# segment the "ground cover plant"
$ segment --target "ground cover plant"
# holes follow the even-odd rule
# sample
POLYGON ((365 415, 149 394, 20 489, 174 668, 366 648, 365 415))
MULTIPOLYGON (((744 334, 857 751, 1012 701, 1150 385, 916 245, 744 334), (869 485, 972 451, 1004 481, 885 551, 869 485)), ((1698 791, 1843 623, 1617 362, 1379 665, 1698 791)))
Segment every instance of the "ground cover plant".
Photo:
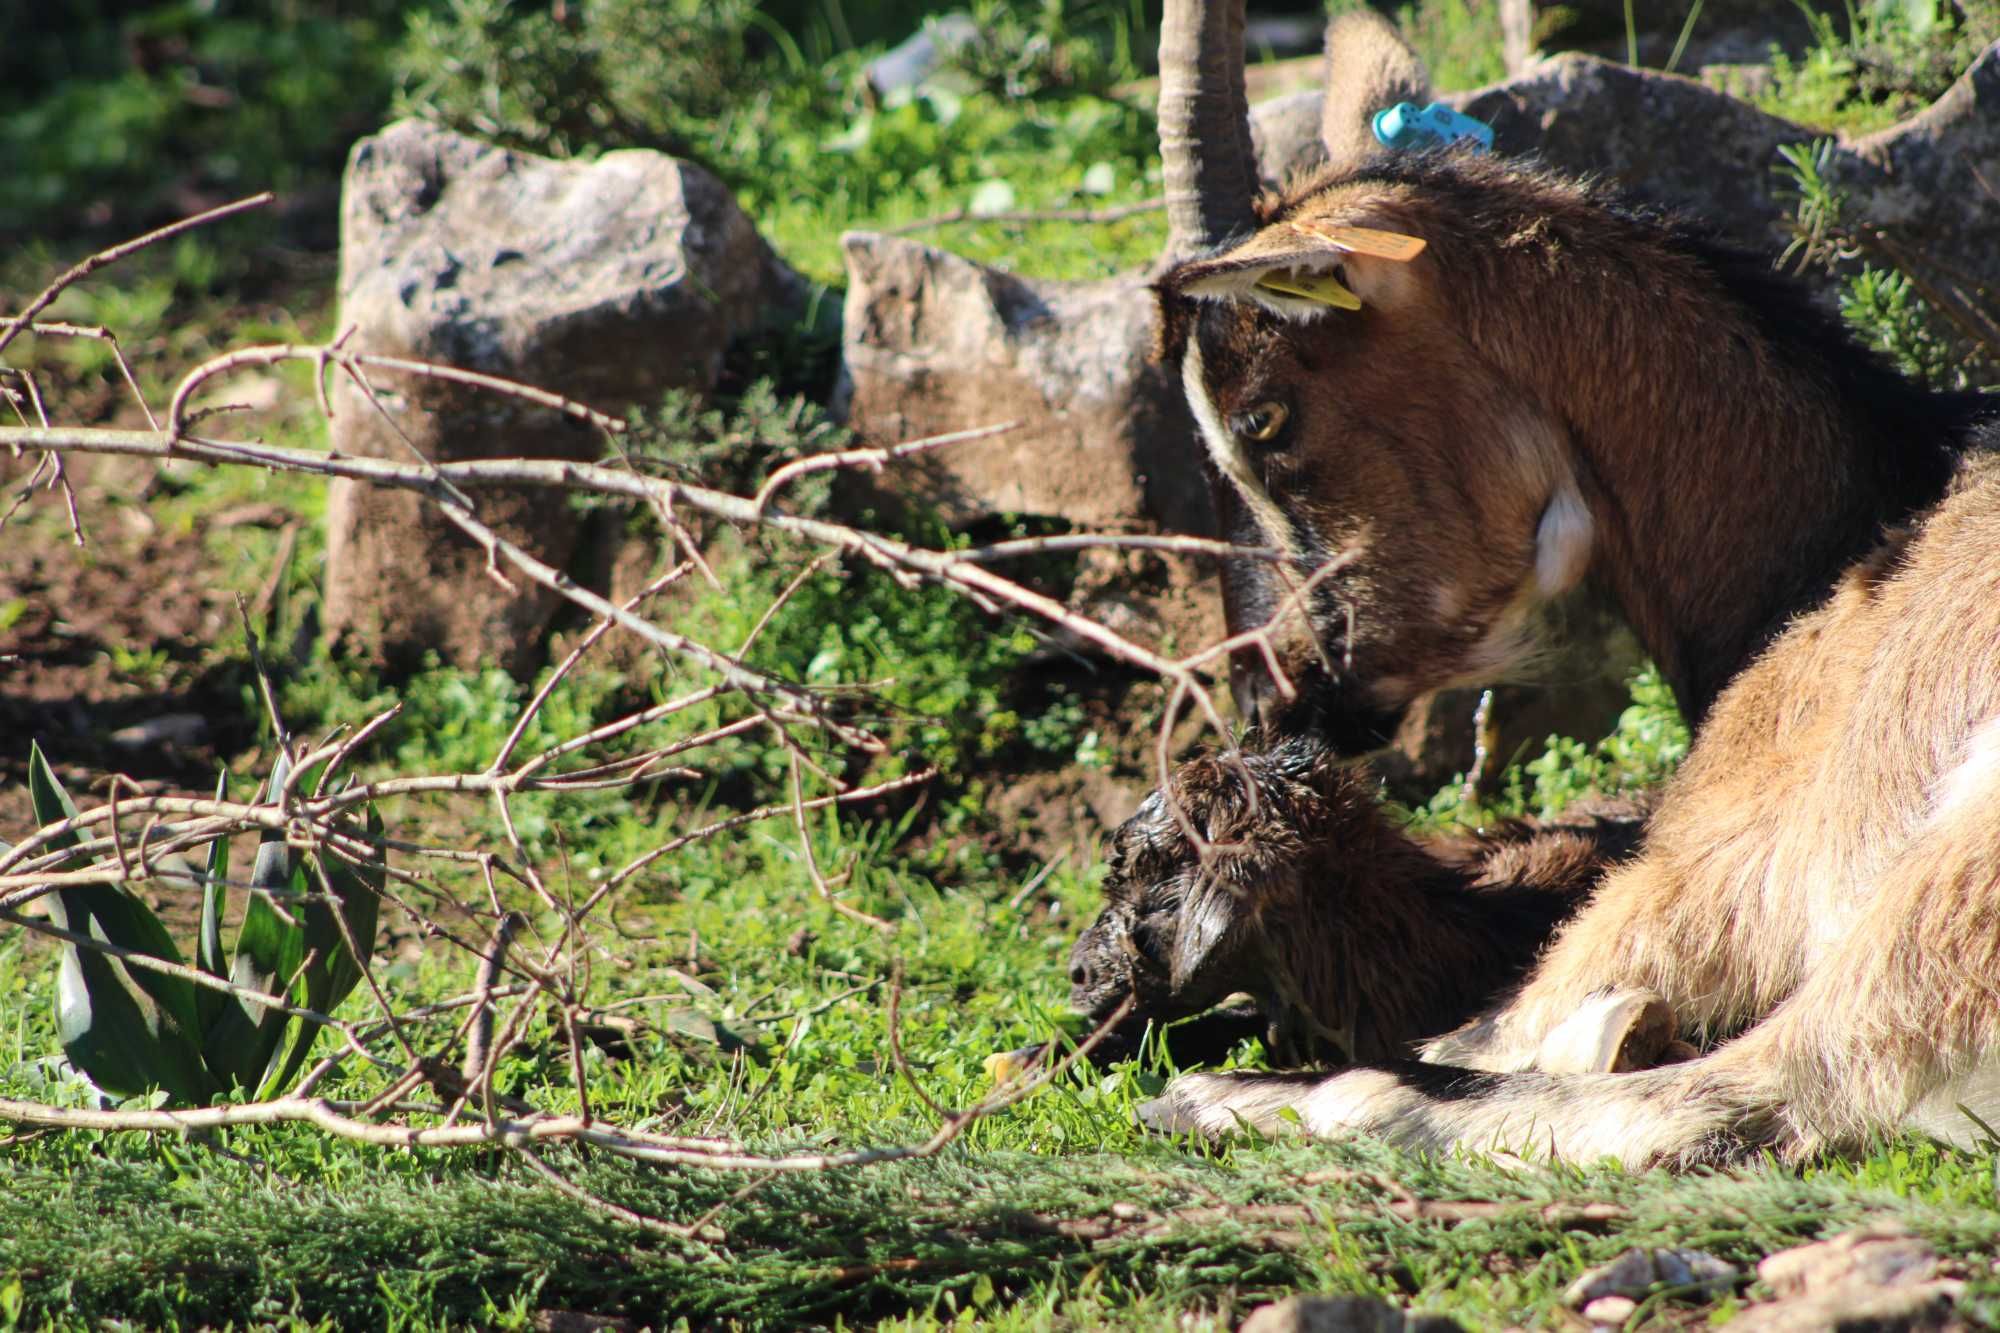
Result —
MULTIPOLYGON (((356 784, 293 827, 326 840, 332 812, 376 802, 397 874, 371 971, 429 1072, 371 1125, 440 1126, 424 1098, 460 1099, 466 1144, 364 1142, 294 1119, 155 1133, 14 1123, 0 1140, 0 1323, 23 1326, 536 1327, 569 1310, 636 1326, 1229 1327, 1253 1305, 1294 1290, 1363 1293, 1481 1325, 1561 1322, 1566 1283, 1634 1245, 1689 1244, 1744 1268, 1726 1295, 1655 1292, 1632 1322, 1707 1323, 1767 1294, 1748 1271, 1760 1255, 1867 1221, 1899 1220, 1935 1245, 1966 1288, 1960 1318, 2000 1324, 1995 1144, 1959 1153, 1918 1141, 1887 1143, 1863 1159, 1686 1178, 1246 1140, 1207 1150, 1139 1134, 1131 1110, 1172 1072, 1160 1050, 1104 1071, 1075 1066, 1001 1113, 965 1121, 939 1152, 852 1169, 772 1172, 768 1160, 914 1148, 995 1090, 984 1059, 1063 1029, 1063 954, 1097 904, 1091 854, 1032 841, 993 812, 1023 770, 1088 761, 1144 787, 1173 682, 1128 663, 1135 686, 1118 709, 1050 666, 1042 619, 992 615, 957 587, 906 579, 792 532, 718 520, 697 534, 716 582, 685 569, 641 609, 658 629, 726 650, 752 675, 805 692, 698 697, 725 673, 682 658, 592 651, 531 681, 442 667, 393 680, 332 656, 316 636, 319 477, 177 459, 67 455, 84 545, 76 546, 63 488, 29 456, 3 465, 10 493, 36 487, 0 530, 0 731, 0 838, 28 840, 27 743, 38 734, 82 808, 124 807, 127 854, 192 856, 132 877, 193 957, 204 849, 229 830, 241 871, 274 809, 259 790, 283 739, 342 767, 356 784), (585 1107, 624 1143, 555 1139, 532 1159, 488 1132, 528 1113, 571 1118, 585 1107), (551 761, 499 803, 475 781, 618 721, 695 699, 551 761), (206 716, 201 737, 131 748, 112 735, 174 711, 206 716), (619 878, 674 837, 764 809, 768 817, 689 842, 619 878), (662 1166, 618 1151, 668 1141, 709 1163, 662 1166), (146 806, 211 793, 221 763, 231 809, 146 806), (416 847, 495 857, 520 875, 429 857, 416 847), (507 916, 509 974, 479 992, 507 916), (576 906, 613 879, 620 887, 575 931, 576 906), (494 1024, 484 1061, 465 1060, 480 1013, 494 1024)), ((894 30, 856 34, 834 5, 795 17, 775 7, 706 10, 722 42, 777 28, 748 58, 814 74, 804 91, 643 128, 718 163, 792 262, 832 282, 832 230, 997 208, 1001 184, 1017 209, 1138 204, 1158 190, 1149 108, 1117 87, 1144 70, 1144 18, 1122 6, 980 10, 1072 56, 1018 69, 972 53, 956 87, 870 107, 852 78, 894 30)), ((134 394, 104 340, 26 336, 0 357, 31 370, 54 423, 143 429, 187 369, 226 347, 322 341, 332 335, 323 262, 278 279, 256 223, 239 232, 187 232, 67 290, 42 317, 112 328, 133 366, 134 394)), ((754 495, 785 463, 850 443, 815 428, 822 350, 806 345, 741 369, 723 403, 653 407, 659 445, 722 495, 754 495)), ((1419 817, 1437 826, 1532 810, 1668 774, 1686 739, 1657 679, 1643 675, 1613 737, 1557 739, 1472 799, 1454 782, 1419 817)), ((14 920, 0 926, 0 1098, 83 1113, 98 1099, 61 1061, 56 943, 14 920)), ((1157 214, 1104 225, 969 220, 945 235, 967 254, 1075 276, 1143 263, 1158 250, 1157 214)), ((413 1068, 365 985, 344 1001, 312 1059, 364 1045, 310 1089, 359 1113, 413 1068)), ((1916 373, 1956 374, 1917 295, 1880 267, 1857 277, 1851 311, 1916 373)), ((576 8, 567 30, 490 8, 491 34, 552 62, 598 60, 643 6, 576 8)), ((239 437, 313 456, 325 441, 307 360, 270 366, 269 403, 239 437)), ((380 68, 436 68, 479 24, 468 3, 369 48, 380 68)), ((521 133, 578 154, 621 141, 607 128, 519 110, 521 133)), ((47 248, 9 261, 0 308, 16 313, 69 258, 47 248)), ((906 516, 888 532, 964 571, 969 541, 906 516)), ((809 475, 784 492, 777 514, 832 521, 830 494, 809 475)), ((1413 5, 1410 26, 1460 39, 1479 6, 1413 5)), ((1043 549, 1022 575, 1025 591, 1061 584, 1064 552, 1043 549)), ((489 92, 405 80, 405 106, 489 92)), ((0 868, 1 900, 47 879, 18 858, 0 868)), ((598 68, 582 87, 640 90, 639 72, 598 68)), ((563 649, 579 646, 605 618, 580 609, 563 649)))

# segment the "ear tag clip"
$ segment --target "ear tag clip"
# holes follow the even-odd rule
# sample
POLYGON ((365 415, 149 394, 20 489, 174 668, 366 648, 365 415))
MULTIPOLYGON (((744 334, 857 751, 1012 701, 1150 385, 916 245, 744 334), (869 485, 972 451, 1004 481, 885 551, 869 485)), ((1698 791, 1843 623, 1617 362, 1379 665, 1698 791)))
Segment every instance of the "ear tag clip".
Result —
POLYGON ((1372 118, 1371 127, 1378 142, 1395 150, 1419 150, 1470 142, 1475 152, 1492 151, 1495 133, 1485 122, 1455 111, 1441 102, 1433 102, 1421 109, 1408 102, 1401 102, 1379 112, 1372 118))
POLYGON ((1287 276, 1267 274, 1260 278, 1256 285, 1268 290, 1309 300, 1337 308, 1352 311, 1362 309, 1362 303, 1359 297, 1329 274, 1301 274, 1291 273, 1287 276))

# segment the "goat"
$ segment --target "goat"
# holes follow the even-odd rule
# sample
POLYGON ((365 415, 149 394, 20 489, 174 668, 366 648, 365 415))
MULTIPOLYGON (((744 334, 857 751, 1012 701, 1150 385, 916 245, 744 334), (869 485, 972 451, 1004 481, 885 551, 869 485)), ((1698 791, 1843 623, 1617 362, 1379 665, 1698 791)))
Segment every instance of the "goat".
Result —
MULTIPOLYGON (((1110 839, 1104 909, 1076 941, 1070 958, 1071 1006, 1095 1024, 1106 1020, 1128 995, 1136 1001, 1130 1027, 1196 1014, 1238 992, 1250 992, 1266 1022, 1265 1045, 1278 1060, 1382 1060, 1406 1055, 1419 1039, 1456 1028, 1525 972, 1556 926, 1577 910, 1606 867, 1635 846, 1645 806, 1635 802, 1599 802, 1538 825, 1511 820, 1473 836, 1418 843, 1392 825, 1367 778, 1311 737, 1295 737, 1265 748, 1198 757, 1178 767, 1166 789, 1153 793, 1110 839)), ((1609 1070, 1653 1062, 1668 1039, 1664 1007, 1632 1006, 1608 1037, 1605 1051, 1566 1057, 1570 1062, 1609 1070)))
MULTIPOLYGON (((1355 1069, 1325 1077, 1197 1074, 1178 1079, 1144 1114, 1163 1129, 1371 1132, 1408 1146, 1522 1149, 1647 1165, 1852 1149, 1900 1125, 1965 1138, 1972 1126, 1954 1107, 2000 1113, 2000 446, 1992 400, 1924 393, 1875 360, 1769 269, 1596 185, 1461 149, 1339 162, 1252 208, 1233 127, 1243 117, 1240 13, 1171 3, 1162 39, 1162 131, 1178 260, 1158 280, 1163 352, 1177 362, 1231 536, 1287 553, 1282 566, 1231 563, 1224 580, 1233 629, 1303 602, 1271 635, 1283 681, 1241 673, 1237 694, 1270 730, 1320 736, 1345 753, 1378 745, 1413 696, 1447 684, 1502 678, 1537 655, 1549 606, 1588 586, 1611 596, 1672 687, 1697 736, 1631 860, 1611 870, 1514 991, 1466 1026, 1429 1040, 1418 1064, 1355 1069), (1662 1003, 1698 1058, 1625 1073, 1573 1074, 1537 1066, 1549 1034, 1584 1013, 1633 1000, 1662 1003)), ((1395 40, 1355 19, 1345 31, 1383 46, 1395 40)))

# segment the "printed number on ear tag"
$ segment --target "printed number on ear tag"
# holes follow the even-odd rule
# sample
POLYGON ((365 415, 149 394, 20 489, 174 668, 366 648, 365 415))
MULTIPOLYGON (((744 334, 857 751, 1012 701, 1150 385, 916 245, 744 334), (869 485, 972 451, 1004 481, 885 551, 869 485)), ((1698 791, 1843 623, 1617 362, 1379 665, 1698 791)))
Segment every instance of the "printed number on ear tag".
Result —
POLYGON ((1294 231, 1326 242, 1346 252, 1363 254, 1400 263, 1411 261, 1426 248, 1427 242, 1421 238, 1374 228, 1324 225, 1295 221, 1290 225, 1294 231))
POLYGON ((1324 274, 1301 274, 1290 270, 1263 275, 1257 282, 1258 286, 1272 291, 1313 301, 1346 310, 1361 310, 1362 303, 1359 297, 1330 275, 1324 274))

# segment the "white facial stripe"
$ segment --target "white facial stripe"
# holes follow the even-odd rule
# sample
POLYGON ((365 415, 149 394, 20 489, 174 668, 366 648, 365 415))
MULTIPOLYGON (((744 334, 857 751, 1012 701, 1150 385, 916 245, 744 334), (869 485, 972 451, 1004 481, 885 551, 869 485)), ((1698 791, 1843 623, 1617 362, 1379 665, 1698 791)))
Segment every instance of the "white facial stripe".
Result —
POLYGON ((1239 493, 1268 542, 1291 561, 1297 554, 1290 525, 1259 479, 1240 440, 1229 429, 1208 393, 1198 338, 1190 336, 1183 364, 1183 382, 1185 394, 1214 465, 1239 493))

